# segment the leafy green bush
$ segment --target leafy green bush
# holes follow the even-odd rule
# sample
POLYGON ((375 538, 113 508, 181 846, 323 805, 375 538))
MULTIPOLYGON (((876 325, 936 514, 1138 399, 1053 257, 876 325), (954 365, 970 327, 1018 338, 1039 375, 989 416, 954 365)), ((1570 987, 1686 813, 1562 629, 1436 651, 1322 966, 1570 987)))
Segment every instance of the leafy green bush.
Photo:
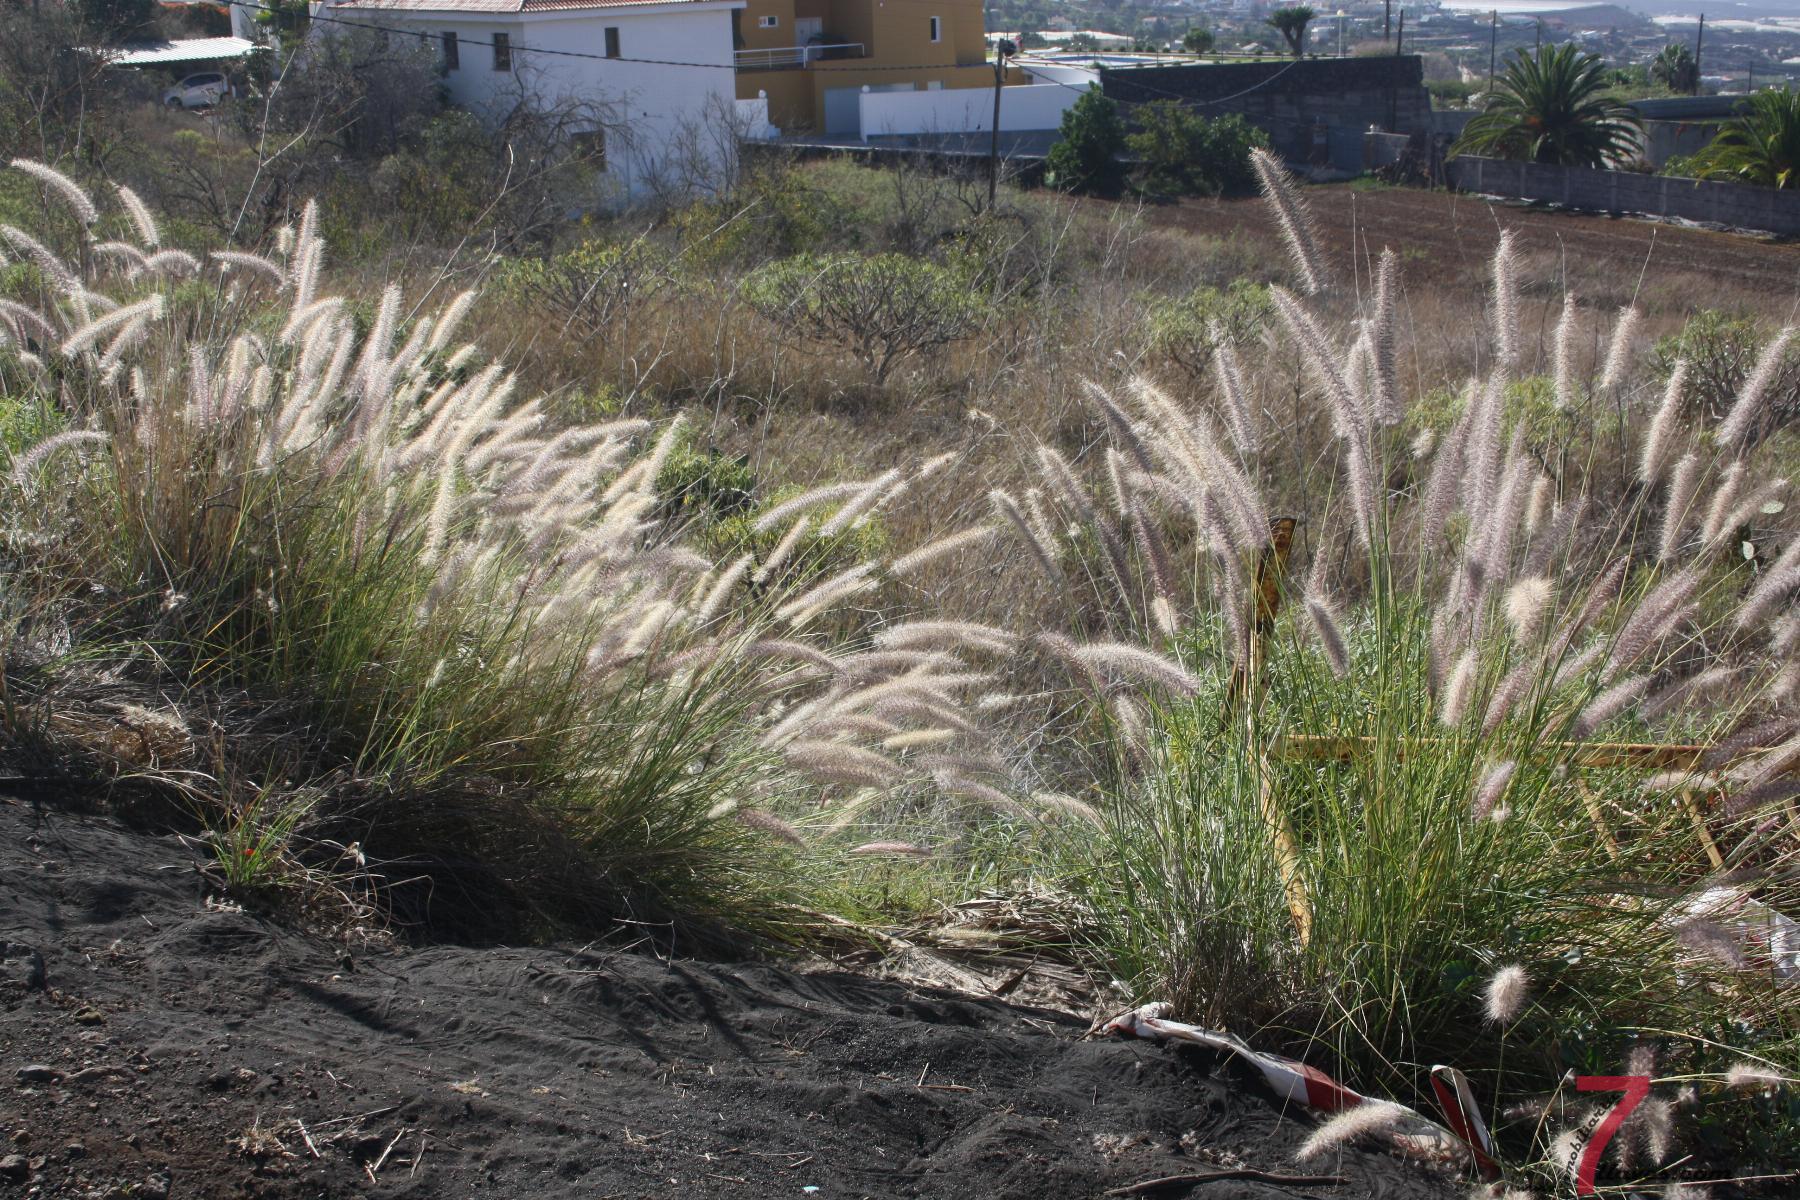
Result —
POLYGON ((1191 111, 1181 101, 1159 101, 1139 107, 1133 116, 1137 129, 1125 138, 1126 147, 1139 161, 1136 186, 1148 196, 1164 199, 1187 195, 1211 196, 1249 193, 1257 187, 1250 161, 1250 150, 1269 147, 1268 135, 1237 113, 1210 119, 1191 111))
POLYGON ((827 257, 807 254, 768 264, 744 280, 743 297, 761 316, 800 340, 846 347, 879 385, 900 360, 972 336, 984 313, 962 276, 932 262, 898 254, 827 257))
POLYGON ((1199 379, 1209 371, 1219 335, 1234 346, 1254 340, 1274 315, 1267 287, 1240 278, 1222 289, 1201 286, 1182 298, 1156 301, 1148 310, 1150 352, 1174 364, 1192 378, 1199 379))
POLYGON ((1125 144, 1126 130, 1116 104, 1095 87, 1088 90, 1061 117, 1058 140, 1052 145, 1047 157, 1046 181, 1052 186, 1066 191, 1105 194, 1114 194, 1123 182, 1123 167, 1117 159, 1125 144))
POLYGON ((586 239, 570 250, 549 256, 512 259, 496 276, 500 293, 521 301, 563 327, 589 339, 628 324, 638 305, 645 303, 671 284, 673 277, 662 253, 647 239, 640 237, 624 242, 609 242, 596 238, 586 239))

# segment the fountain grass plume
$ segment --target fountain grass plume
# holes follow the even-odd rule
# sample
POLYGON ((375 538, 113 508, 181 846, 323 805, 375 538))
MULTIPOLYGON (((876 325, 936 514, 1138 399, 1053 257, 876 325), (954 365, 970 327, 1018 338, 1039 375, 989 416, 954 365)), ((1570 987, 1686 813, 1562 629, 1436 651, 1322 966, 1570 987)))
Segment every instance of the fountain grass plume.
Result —
POLYGON ((1289 174, 1276 156, 1258 147, 1251 151, 1251 164, 1264 197, 1269 204, 1288 250, 1302 290, 1306 295, 1317 295, 1329 287, 1329 279, 1314 235, 1311 215, 1289 174))

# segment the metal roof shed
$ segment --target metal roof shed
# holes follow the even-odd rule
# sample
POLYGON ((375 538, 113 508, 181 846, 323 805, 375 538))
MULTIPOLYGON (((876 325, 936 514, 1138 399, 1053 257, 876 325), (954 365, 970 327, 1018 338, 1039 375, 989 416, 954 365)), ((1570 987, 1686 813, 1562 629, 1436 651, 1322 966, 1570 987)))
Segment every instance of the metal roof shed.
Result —
POLYGON ((236 37, 205 38, 136 43, 102 49, 96 52, 111 65, 133 67, 172 65, 192 62, 217 61, 245 58, 262 47, 248 39, 236 37))

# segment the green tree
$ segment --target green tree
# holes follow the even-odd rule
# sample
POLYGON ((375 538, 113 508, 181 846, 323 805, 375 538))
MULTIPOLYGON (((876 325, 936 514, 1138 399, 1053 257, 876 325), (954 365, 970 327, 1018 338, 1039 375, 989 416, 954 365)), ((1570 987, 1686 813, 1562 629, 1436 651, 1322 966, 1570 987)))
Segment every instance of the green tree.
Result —
POLYGON ((1785 89, 1760 91, 1749 99, 1747 110, 1724 126, 1711 142, 1689 159, 1687 164, 1697 178, 1729 180, 1780 189, 1800 185, 1795 172, 1800 166, 1800 92, 1785 89))
POLYGON ((1126 147, 1141 163, 1138 186, 1147 196, 1166 198, 1182 195, 1214 195, 1255 191, 1255 179, 1250 163, 1250 150, 1270 144, 1265 133, 1236 113, 1210 120, 1184 107, 1179 100, 1151 102, 1137 111, 1138 129, 1126 138, 1126 147))
POLYGON ((1601 167, 1628 159, 1637 151, 1643 123, 1633 110, 1605 95, 1609 75, 1602 59, 1571 44, 1545 47, 1536 54, 1517 52, 1486 101, 1484 111, 1470 121, 1451 152, 1563 165, 1601 167))
POLYGON ((1125 129, 1116 104, 1097 88, 1090 88, 1062 116, 1057 142, 1051 147, 1047 159, 1048 174, 1053 185, 1067 191, 1109 193, 1117 191, 1124 174, 1116 156, 1125 143, 1125 129))
POLYGON ((1650 76, 1673 92, 1692 95, 1698 90, 1699 78, 1698 64, 1691 50, 1683 43, 1670 43, 1650 63, 1650 76))
POLYGON ((1294 57, 1299 59, 1303 54, 1307 28, 1316 15, 1315 10, 1306 4, 1276 9, 1267 19, 1267 24, 1281 33, 1294 57))
POLYGON ((1182 39, 1183 48, 1189 53, 1197 55, 1203 55, 1211 52, 1216 44, 1215 36, 1211 30, 1195 28, 1188 31, 1182 39))

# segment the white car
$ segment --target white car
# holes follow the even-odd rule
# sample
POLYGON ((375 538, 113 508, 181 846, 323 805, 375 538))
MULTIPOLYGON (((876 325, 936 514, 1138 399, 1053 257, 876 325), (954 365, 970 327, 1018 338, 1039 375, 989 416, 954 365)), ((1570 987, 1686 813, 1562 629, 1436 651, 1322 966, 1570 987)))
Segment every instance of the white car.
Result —
POLYGON ((186 77, 163 94, 163 102, 166 106, 190 109, 210 107, 234 93, 232 86, 225 76, 218 72, 203 72, 186 77))

